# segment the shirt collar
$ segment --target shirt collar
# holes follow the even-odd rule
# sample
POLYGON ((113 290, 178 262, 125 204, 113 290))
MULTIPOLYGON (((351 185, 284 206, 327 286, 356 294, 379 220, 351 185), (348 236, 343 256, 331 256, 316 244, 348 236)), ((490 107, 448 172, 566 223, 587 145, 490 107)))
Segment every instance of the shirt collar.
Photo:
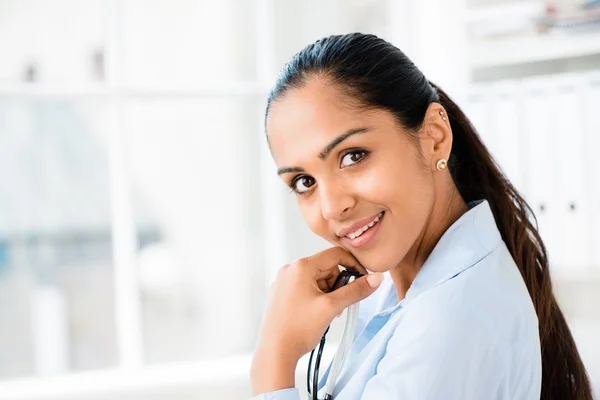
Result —
POLYGON ((424 292, 456 276, 478 262, 491 252, 502 240, 500 233, 496 225, 494 217, 487 200, 479 200, 469 203, 470 209, 451 225, 442 236, 418 273, 402 301, 398 302, 395 287, 391 278, 386 276, 386 284, 383 289, 377 311, 381 310, 385 313, 393 312, 398 308, 405 305, 424 292))

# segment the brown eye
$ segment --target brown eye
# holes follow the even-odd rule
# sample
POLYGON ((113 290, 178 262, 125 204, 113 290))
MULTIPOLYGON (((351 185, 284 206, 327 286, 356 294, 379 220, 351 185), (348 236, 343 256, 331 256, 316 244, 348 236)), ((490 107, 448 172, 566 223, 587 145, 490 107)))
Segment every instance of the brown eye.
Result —
POLYGON ((352 165, 362 160, 366 153, 363 149, 358 151, 352 151, 348 153, 342 158, 341 165, 344 167, 352 165))
POLYGON ((300 193, 300 194, 305 192, 309 190, 314 184, 315 183, 314 179, 308 176, 301 176, 294 181, 292 185, 295 192, 300 193))

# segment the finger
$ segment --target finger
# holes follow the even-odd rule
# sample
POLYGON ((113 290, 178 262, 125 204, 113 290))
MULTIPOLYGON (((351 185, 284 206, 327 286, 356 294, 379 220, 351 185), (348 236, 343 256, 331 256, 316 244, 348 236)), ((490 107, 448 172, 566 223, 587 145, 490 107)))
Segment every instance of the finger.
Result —
POLYGON ((363 274, 368 274, 367 270, 363 267, 353 255, 341 247, 331 247, 307 258, 308 263, 317 271, 317 275, 319 279, 323 279, 323 277, 329 276, 332 270, 337 274, 339 274, 339 267, 340 265, 346 268, 354 270, 363 274))
POLYGON ((322 251, 314 255, 296 260, 291 264, 309 275, 310 279, 314 279, 319 289, 325 293, 330 292, 334 284, 341 272, 339 266, 365 274, 367 274, 366 270, 352 254, 340 247, 333 247, 322 251))
POLYGON ((322 271, 315 267, 314 262, 307 257, 296 260, 290 264, 290 268, 297 270, 300 273, 307 279, 317 286, 320 291, 326 293, 330 291, 333 284, 341 272, 339 266, 322 271))
POLYGON ((383 279, 383 275, 380 273, 374 273, 354 280, 354 281, 328 294, 327 295, 334 305, 334 311, 336 314, 341 312, 346 308, 355 303, 362 300, 375 292, 380 285, 383 279))
POLYGON ((330 292, 332 289, 341 272, 339 266, 343 266, 344 268, 357 271, 363 274, 367 274, 366 270, 351 253, 340 247, 332 247, 314 255, 308 258, 307 262, 316 268, 315 278, 320 289, 324 292, 330 292))
POLYGON ((325 273, 319 272, 317 273, 316 282, 319 288, 322 292, 327 293, 331 291, 333 286, 341 272, 339 267, 336 269, 334 268, 325 273))
POLYGON ((329 274, 325 276, 326 275, 319 276, 319 279, 316 279, 316 282, 319 288, 322 292, 326 293, 330 292, 336 288, 341 286, 340 280, 343 280, 342 275, 345 271, 338 268, 337 270, 334 269, 330 270, 329 274))

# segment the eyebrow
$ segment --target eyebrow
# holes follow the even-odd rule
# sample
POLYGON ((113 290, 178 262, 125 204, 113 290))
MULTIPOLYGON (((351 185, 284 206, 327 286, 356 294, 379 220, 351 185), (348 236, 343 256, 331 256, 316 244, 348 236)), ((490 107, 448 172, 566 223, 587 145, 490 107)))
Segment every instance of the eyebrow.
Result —
MULTIPOLYGON (((337 137, 333 140, 319 153, 319 157, 321 160, 325 160, 335 148, 337 146, 345 140, 350 137, 354 135, 366 132, 369 128, 364 127, 362 128, 356 128, 348 130, 347 132, 337 137)), ((277 173, 280 175, 287 173, 296 172, 304 172, 304 169, 300 167, 285 167, 283 168, 279 168, 277 173)))

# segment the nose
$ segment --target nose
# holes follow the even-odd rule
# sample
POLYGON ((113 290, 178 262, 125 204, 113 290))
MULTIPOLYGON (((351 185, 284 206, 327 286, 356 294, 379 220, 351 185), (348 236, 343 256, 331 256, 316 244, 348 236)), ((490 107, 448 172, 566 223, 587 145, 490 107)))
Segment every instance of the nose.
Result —
POLYGON ((320 203, 322 215, 325 220, 338 220, 343 219, 355 204, 355 199, 351 192, 338 182, 331 182, 327 184, 320 183, 319 187, 320 199, 320 203))

